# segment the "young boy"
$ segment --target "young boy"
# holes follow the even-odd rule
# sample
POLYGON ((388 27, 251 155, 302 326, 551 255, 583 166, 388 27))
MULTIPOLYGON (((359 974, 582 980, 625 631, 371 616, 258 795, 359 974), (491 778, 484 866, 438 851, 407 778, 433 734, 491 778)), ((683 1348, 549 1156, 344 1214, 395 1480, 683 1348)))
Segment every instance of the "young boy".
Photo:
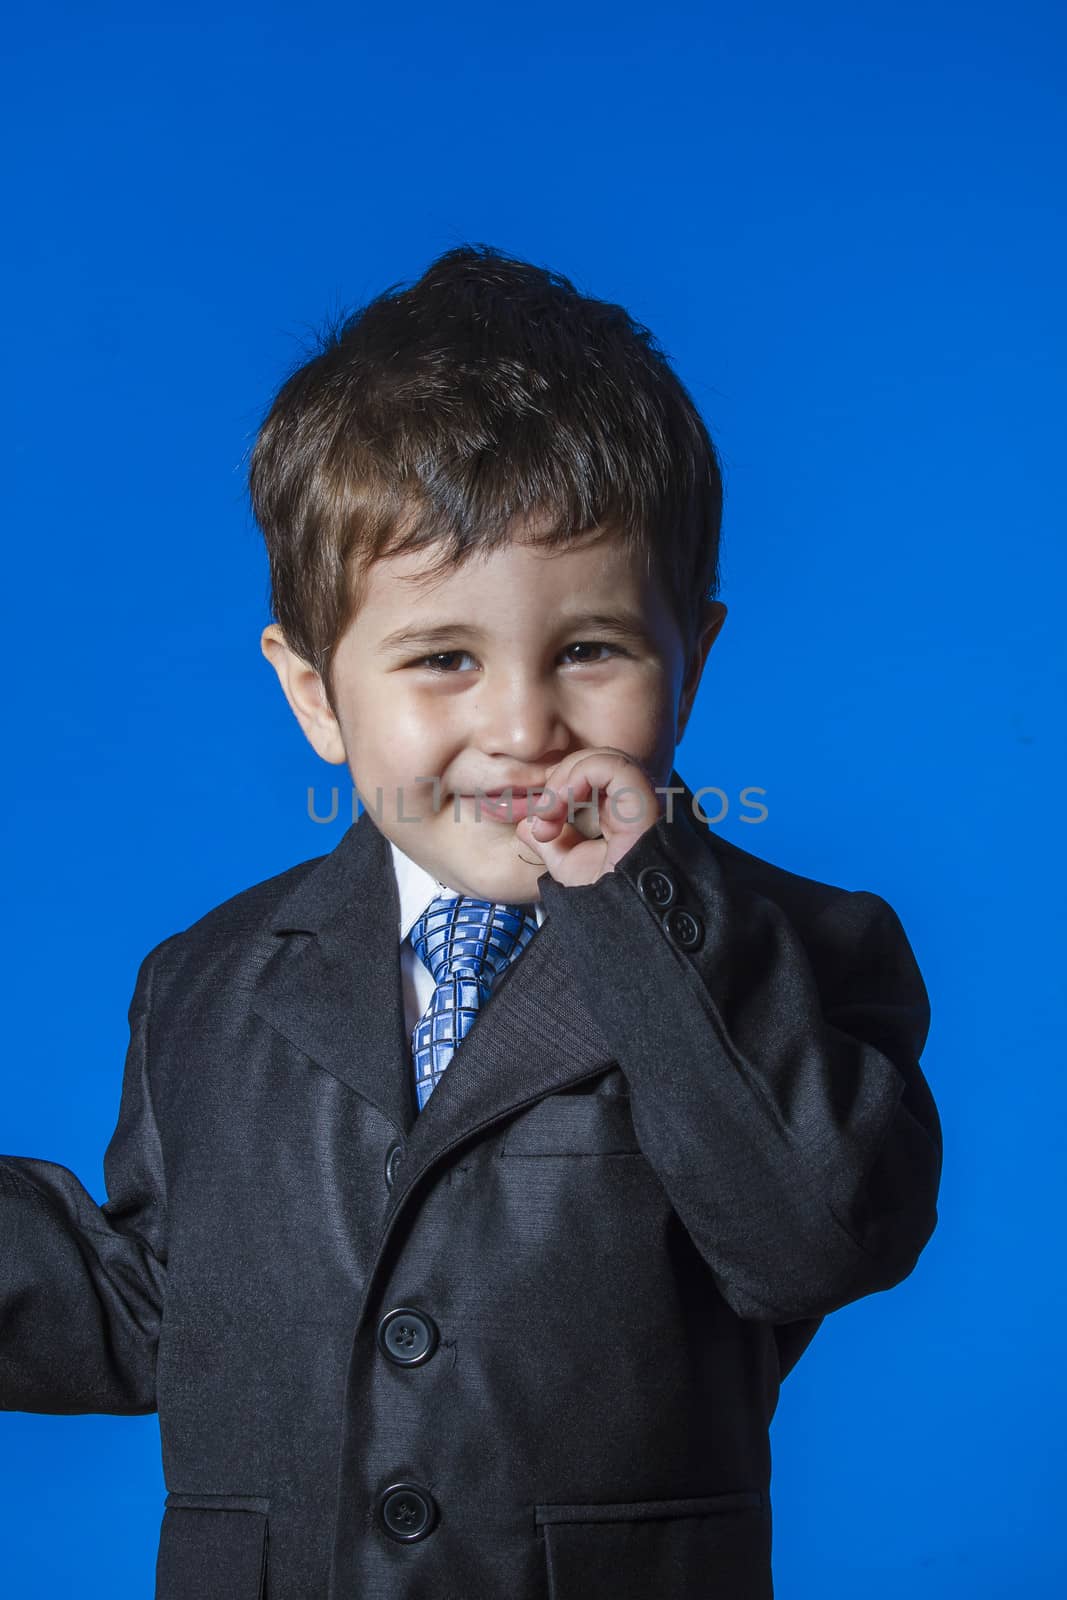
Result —
POLYGON ((167 1495, 157 1566, 157 1600, 768 1600, 772 1596, 769 1428, 781 1382, 828 1312, 906 1278, 934 1228, 942 1149, 938 1115, 918 1063, 930 1020, 925 988, 900 922, 884 899, 788 873, 714 835, 672 762, 726 608, 715 597, 722 488, 715 449, 687 393, 644 328, 555 275, 481 246, 448 251, 407 291, 387 291, 337 329, 279 391, 254 445, 250 494, 269 552, 274 616, 261 645, 306 736, 325 761, 348 767, 365 809, 333 849, 239 894, 149 952, 137 977, 118 1125, 104 1159, 109 1200, 99 1207, 68 1169, 36 1159, 0 1157, 0 1402, 8 1410, 159 1412, 167 1495))

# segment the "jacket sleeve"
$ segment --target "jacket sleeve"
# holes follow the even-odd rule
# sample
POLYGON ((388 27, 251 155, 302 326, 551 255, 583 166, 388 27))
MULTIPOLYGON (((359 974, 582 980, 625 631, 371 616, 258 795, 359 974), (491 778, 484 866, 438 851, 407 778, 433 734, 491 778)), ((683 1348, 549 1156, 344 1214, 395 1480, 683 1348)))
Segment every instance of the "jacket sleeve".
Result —
POLYGON ((926 989, 906 936, 893 909, 875 894, 821 886, 825 899, 806 918, 804 938, 778 902, 727 876, 696 824, 680 813, 645 830, 612 870, 592 885, 566 887, 544 875, 538 880, 547 912, 563 921, 590 981, 588 1001, 629 1084, 635 1133, 681 1221, 708 1264, 724 1298, 740 1317, 780 1323, 819 1318, 853 1300, 895 1285, 911 1271, 935 1227, 943 1145, 938 1112, 918 1063, 931 1020, 926 989))
POLYGON ((0 1156, 0 1409, 69 1414, 89 1412, 144 1413, 155 1410, 155 1358, 162 1308, 166 1254, 164 1183, 159 1139, 148 1082, 148 1038, 156 948, 142 961, 129 1010, 130 1037, 121 1092, 118 1122, 103 1159, 108 1201, 99 1206, 72 1172, 62 1165, 27 1157, 0 1156))

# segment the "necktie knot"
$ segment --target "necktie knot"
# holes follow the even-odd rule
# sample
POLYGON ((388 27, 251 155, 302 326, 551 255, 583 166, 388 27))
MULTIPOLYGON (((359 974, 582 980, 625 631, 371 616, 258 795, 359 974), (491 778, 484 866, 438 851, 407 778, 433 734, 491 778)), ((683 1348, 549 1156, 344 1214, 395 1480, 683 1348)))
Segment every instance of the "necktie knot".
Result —
POLYGON ((415 922, 409 935, 415 952, 428 968, 437 984, 456 977, 472 978, 488 987, 532 937, 537 925, 532 913, 521 906, 490 902, 463 896, 438 896, 415 922))

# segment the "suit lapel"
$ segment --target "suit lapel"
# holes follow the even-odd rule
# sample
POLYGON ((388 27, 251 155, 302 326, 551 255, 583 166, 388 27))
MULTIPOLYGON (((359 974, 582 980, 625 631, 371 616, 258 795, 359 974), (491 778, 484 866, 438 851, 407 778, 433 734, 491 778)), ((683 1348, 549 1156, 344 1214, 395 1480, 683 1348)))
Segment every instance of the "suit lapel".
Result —
POLYGON ((446 1148, 514 1109, 605 1069, 612 1061, 605 1040, 584 1002, 557 925, 548 915, 521 955, 502 975, 422 1112, 416 1112, 413 1070, 404 1014, 399 945, 399 899, 388 840, 366 809, 329 854, 319 858, 279 901, 265 927, 252 978, 252 1010, 307 1057, 366 1099, 405 1137, 404 1188, 446 1148))
POLYGON ((375 1106, 399 1131, 406 1133, 414 1117, 414 1095, 401 1070, 406 1046, 398 947, 399 899, 386 840, 365 811, 347 830, 332 852, 316 860, 276 905, 264 931, 265 955, 253 980, 251 1008, 301 1052, 375 1106))

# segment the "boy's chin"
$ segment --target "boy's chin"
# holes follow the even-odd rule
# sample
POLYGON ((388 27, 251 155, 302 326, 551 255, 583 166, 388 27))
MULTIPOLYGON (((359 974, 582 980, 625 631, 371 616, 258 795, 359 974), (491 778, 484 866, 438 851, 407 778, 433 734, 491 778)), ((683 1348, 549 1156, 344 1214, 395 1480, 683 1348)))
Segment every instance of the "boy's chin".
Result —
POLYGON ((462 861, 456 859, 451 877, 440 874, 448 868, 433 871, 442 882, 468 885, 462 892, 473 897, 497 903, 526 903, 540 901, 537 880, 547 869, 544 863, 534 855, 530 848, 516 837, 513 829, 507 829, 508 839, 501 841, 494 840, 492 847, 481 846, 480 839, 475 842, 474 852, 466 851, 462 861))

